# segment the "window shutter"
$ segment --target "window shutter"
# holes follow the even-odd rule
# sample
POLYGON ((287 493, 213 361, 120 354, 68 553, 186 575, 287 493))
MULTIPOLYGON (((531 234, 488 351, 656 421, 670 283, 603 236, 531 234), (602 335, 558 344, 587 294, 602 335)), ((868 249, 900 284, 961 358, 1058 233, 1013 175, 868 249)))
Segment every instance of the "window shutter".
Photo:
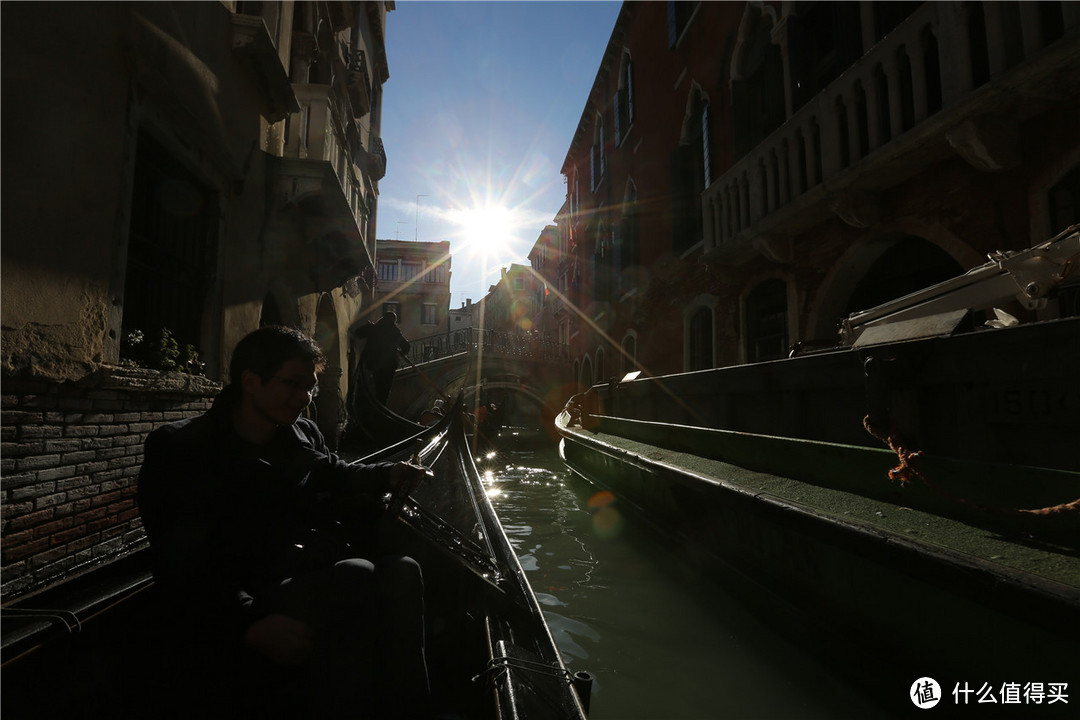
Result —
POLYGON ((590 189, 595 191, 597 184, 597 149, 595 145, 590 148, 590 189))
POLYGON ((604 174, 606 161, 605 152, 605 146, 604 125, 601 118, 599 126, 599 168, 598 179, 604 174))
POLYGON ((710 158, 709 131, 709 106, 706 102, 703 106, 701 119, 702 129, 703 152, 704 172, 704 186, 707 190, 711 183, 710 158))
POLYGON ((618 147, 620 143, 621 137, 620 121, 622 105, 621 99, 622 101, 623 90, 616 90, 613 104, 615 109, 614 116, 614 138, 615 146, 618 147))

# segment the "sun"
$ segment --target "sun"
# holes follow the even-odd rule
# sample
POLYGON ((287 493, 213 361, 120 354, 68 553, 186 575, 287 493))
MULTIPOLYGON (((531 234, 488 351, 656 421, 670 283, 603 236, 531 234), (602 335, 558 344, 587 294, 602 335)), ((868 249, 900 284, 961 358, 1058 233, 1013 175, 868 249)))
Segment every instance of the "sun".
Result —
POLYGON ((463 248, 486 260, 497 261, 507 253, 515 239, 515 234, 521 224, 520 220, 513 211, 501 205, 483 205, 454 211, 451 219, 459 228, 458 234, 462 240, 463 248))

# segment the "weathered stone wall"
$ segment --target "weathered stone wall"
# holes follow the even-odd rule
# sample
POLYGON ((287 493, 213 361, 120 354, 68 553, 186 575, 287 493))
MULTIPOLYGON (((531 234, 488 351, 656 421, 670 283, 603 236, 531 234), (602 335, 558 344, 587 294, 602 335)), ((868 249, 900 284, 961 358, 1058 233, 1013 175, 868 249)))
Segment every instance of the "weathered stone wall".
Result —
POLYGON ((146 543, 136 500, 137 477, 142 463, 144 439, 155 427, 205 412, 220 386, 204 378, 146 370, 106 368, 75 384, 5 377, 2 392, 0 478, 2 573, 0 590, 7 600, 114 559, 146 543))

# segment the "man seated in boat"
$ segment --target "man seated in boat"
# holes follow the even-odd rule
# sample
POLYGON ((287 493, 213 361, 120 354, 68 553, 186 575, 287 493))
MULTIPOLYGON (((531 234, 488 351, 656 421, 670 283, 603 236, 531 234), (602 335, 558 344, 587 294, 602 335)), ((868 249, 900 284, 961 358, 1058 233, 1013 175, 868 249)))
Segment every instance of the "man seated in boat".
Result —
MULTIPOLYGON (((320 525, 324 509, 380 502, 384 495, 417 480, 424 468, 411 464, 349 465, 330 452, 316 424, 301 415, 318 390, 318 374, 326 359, 315 341, 293 328, 264 327, 244 337, 233 351, 230 381, 205 415, 161 427, 148 436, 139 482, 139 503, 154 559, 155 585, 165 599, 174 648, 186 648, 187 658, 173 661, 176 672, 189 671, 188 665, 227 668, 227 683, 261 682, 262 689, 296 688, 301 707, 276 707, 282 714, 309 717, 422 717, 428 693, 423 634, 423 582, 418 564, 404 556, 365 558, 330 534, 330 526, 320 525)), ((209 688, 189 688, 187 692, 208 693, 209 688)))

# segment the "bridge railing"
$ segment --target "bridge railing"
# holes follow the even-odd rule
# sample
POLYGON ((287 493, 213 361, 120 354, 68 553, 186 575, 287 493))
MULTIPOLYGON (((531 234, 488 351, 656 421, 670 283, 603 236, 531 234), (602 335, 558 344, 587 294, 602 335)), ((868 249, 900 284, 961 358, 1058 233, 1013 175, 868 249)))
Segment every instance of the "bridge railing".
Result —
POLYGON ((464 328, 458 330, 432 335, 411 340, 407 356, 412 363, 416 364, 466 352, 477 353, 482 347, 485 354, 490 353, 510 357, 557 362, 569 360, 569 347, 531 332, 486 330, 482 332, 476 328, 464 328))

